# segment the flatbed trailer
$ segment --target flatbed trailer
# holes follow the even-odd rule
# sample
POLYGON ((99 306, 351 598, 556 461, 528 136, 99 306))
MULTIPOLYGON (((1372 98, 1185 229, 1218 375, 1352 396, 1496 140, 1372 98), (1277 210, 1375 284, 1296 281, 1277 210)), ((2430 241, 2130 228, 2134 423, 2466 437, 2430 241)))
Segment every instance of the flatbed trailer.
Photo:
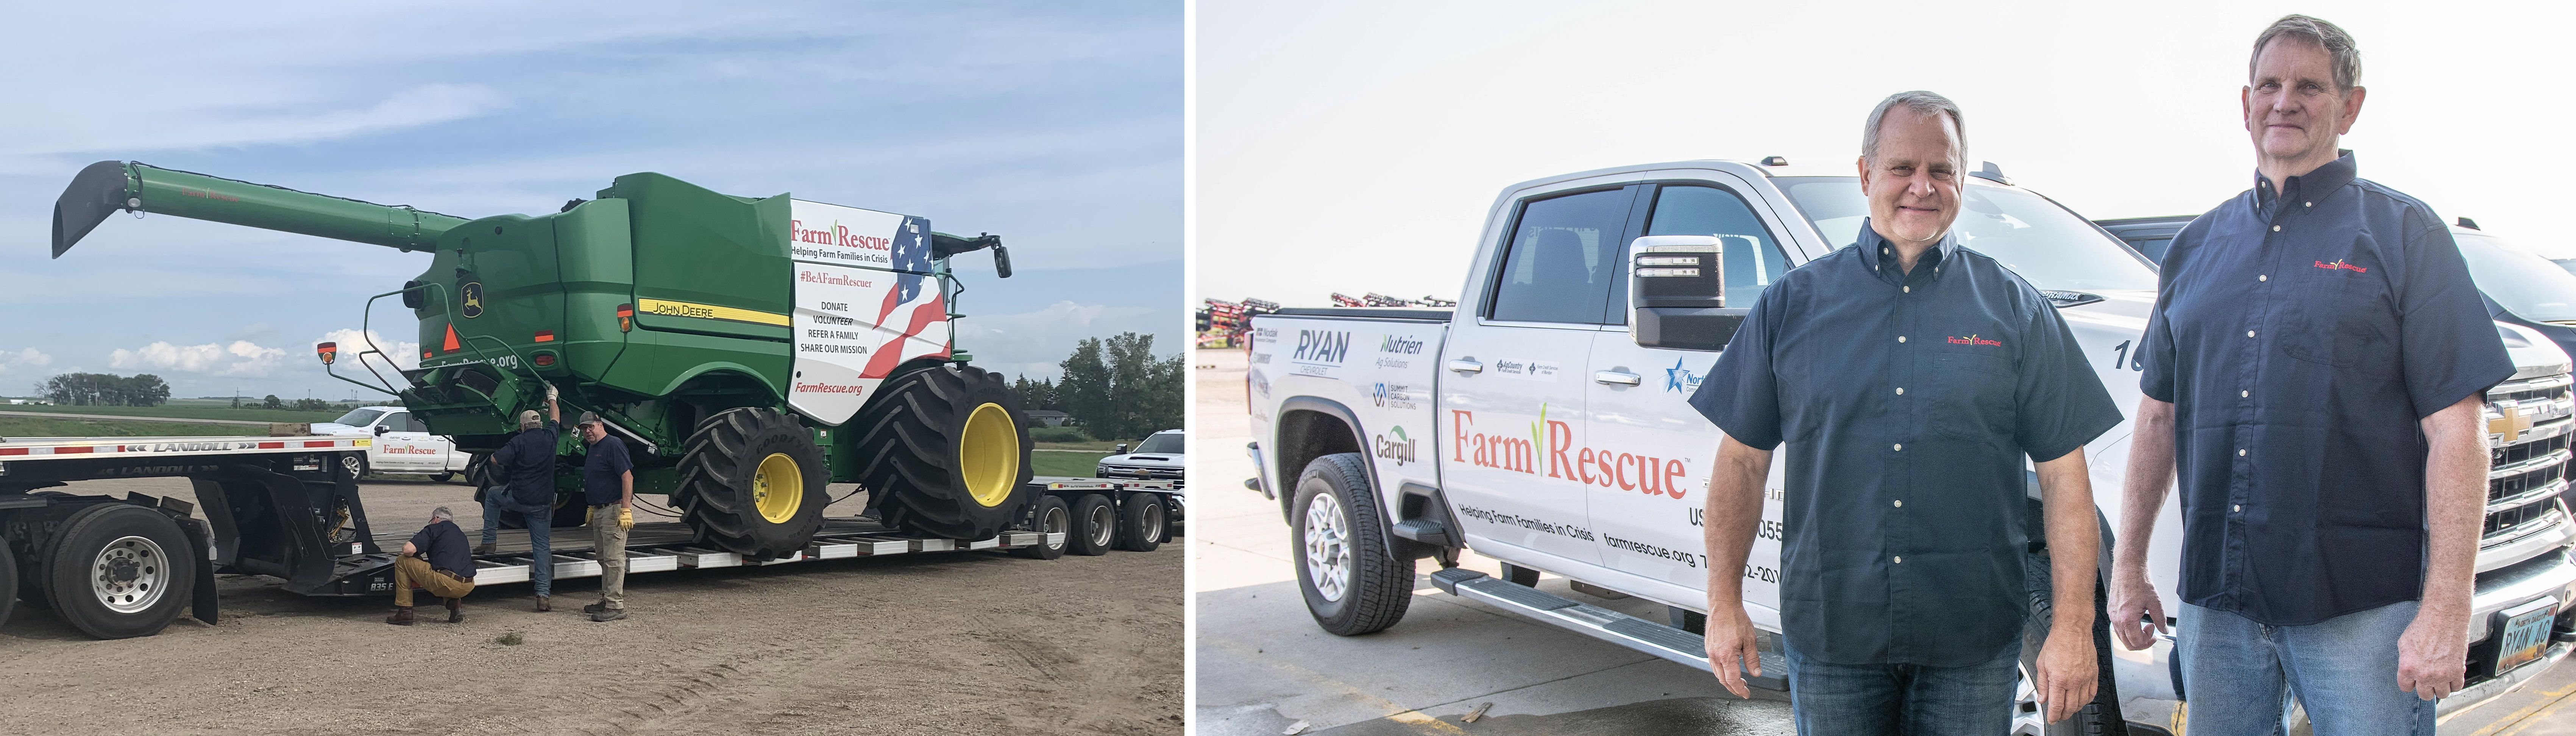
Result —
MULTIPOLYGON (((371 437, 306 435, 278 437, 19 438, 0 440, 0 624, 21 600, 51 607, 76 628, 102 639, 156 634, 183 613, 212 624, 220 617, 213 575, 222 572, 280 577, 289 592, 313 596, 390 595, 392 566, 409 529, 380 534, 370 525, 358 484, 371 437), (183 476, 192 482, 197 502, 141 494, 80 495, 51 490, 76 480, 183 476)), ((1157 544, 1178 528, 1180 497, 1170 482, 1038 476, 1028 485, 1047 500, 1031 505, 1019 523, 991 538, 968 540, 911 536, 864 517, 830 517, 803 549, 770 559, 753 559, 697 541, 684 522, 638 523, 628 543, 630 575, 693 568, 753 567, 818 560, 966 550, 999 550, 1049 560, 1069 549, 1086 554, 1077 519, 1046 510, 1097 507, 1104 498, 1119 519, 1150 520, 1158 526, 1146 541, 1157 544)), ((525 530, 508 530, 499 551, 475 557, 479 585, 526 582, 533 566, 525 530)), ((586 534, 558 529, 552 555, 557 580, 598 576, 601 569, 586 534)))

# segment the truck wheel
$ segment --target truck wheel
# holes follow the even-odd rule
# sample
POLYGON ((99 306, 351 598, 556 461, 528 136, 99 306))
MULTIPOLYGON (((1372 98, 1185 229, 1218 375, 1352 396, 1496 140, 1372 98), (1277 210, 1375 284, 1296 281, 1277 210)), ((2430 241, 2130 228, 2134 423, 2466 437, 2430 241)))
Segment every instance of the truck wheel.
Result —
POLYGON ((779 558, 802 551, 821 525, 823 508, 830 502, 825 486, 828 480, 822 451, 799 422, 772 409, 749 407, 726 410, 702 422, 689 440, 679 467, 680 482, 671 497, 700 543, 711 543, 725 550, 762 559, 779 558))
POLYGON ((851 420, 850 429, 860 433, 856 446, 863 455, 860 483, 870 490, 868 504, 888 524, 917 535, 973 540, 992 538, 1018 516, 1033 494, 1028 488, 1032 442, 1016 395, 999 376, 973 366, 942 364, 893 379, 851 420))
POLYGON ((1151 493, 1133 493, 1128 495, 1120 511, 1118 542, 1121 549, 1138 552, 1151 552, 1158 548, 1165 539, 1167 510, 1161 497, 1151 493))
POLYGON ((0 626, 4 626, 13 612, 18 596, 20 572, 15 556, 9 541, 5 538, 0 538, 0 626))
MULTIPOLYGON (((2054 724, 2045 723, 2045 712, 2037 709, 2035 678, 2038 657, 2048 633, 2053 601, 2043 592, 2033 591, 2032 609, 2026 621, 2020 665, 2021 679, 2016 691, 2016 715, 2031 718, 2045 736, 2090 736, 2128 733, 2115 684, 2107 610, 2107 580, 2098 580, 2095 590, 2096 613, 2092 634, 2097 670, 2096 696, 2073 716, 2054 724)), ((2034 569, 2047 570, 2047 555, 2043 552, 2029 556, 2034 569)))
POLYGON ((1085 494, 1071 504, 1071 528, 1068 537, 1068 551, 1076 555, 1091 556, 1105 555, 1111 548, 1117 528, 1116 511, 1108 498, 1101 494, 1085 494))
POLYGON ((196 561, 184 532, 168 517, 152 509, 121 503, 100 503, 73 514, 66 521, 48 562, 51 597, 60 616, 77 628, 99 639, 113 639, 152 635, 162 630, 190 604, 196 561))
POLYGON ((1072 515, 1068 505, 1061 498, 1051 495, 1042 495, 1036 501, 1034 530, 1042 534, 1051 533, 1063 533, 1062 541, 1051 543, 1042 540, 1037 544, 1013 550, 1014 555, 1033 559, 1050 560, 1059 558, 1064 554, 1076 535, 1073 531, 1072 515))
POLYGON ((1380 631, 1400 621, 1412 600, 1415 560, 1393 558, 1386 553, 1386 539, 1360 453, 1341 453, 1319 457, 1307 465, 1296 483, 1292 519, 1292 545, 1300 557, 1295 571, 1310 614, 1323 629, 1335 635, 1350 636, 1380 631))
POLYGON ((450 482, 454 479, 456 474, 453 472, 439 472, 433 476, 434 482, 442 483, 446 483, 450 482))

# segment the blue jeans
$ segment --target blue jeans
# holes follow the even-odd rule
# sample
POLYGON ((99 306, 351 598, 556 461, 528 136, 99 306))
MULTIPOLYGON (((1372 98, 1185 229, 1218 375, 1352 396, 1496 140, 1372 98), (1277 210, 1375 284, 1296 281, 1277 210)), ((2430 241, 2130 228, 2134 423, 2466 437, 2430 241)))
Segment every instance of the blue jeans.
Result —
POLYGON ((505 501, 509 491, 502 486, 485 489, 481 538, 483 544, 496 544, 501 514, 505 511, 521 511, 526 521, 531 547, 532 564, 530 574, 537 595, 550 597, 552 580, 554 572, 551 551, 551 524, 552 506, 538 505, 534 511, 528 511, 505 501))
POLYGON ((2192 731, 2221 734, 2281 734, 2288 692, 2297 694, 2318 734, 2372 734, 2433 736, 2437 702, 2397 688, 2398 640, 2415 616, 2419 603, 2407 601, 2340 616, 2308 626, 2266 626, 2232 613, 2181 604, 2176 636, 2185 691, 2194 696, 2189 702, 2192 731))
POLYGON ((1828 734, 1934 736, 1961 734, 2002 736, 2010 731, 2021 648, 2018 638, 1990 661, 1966 666, 1938 667, 1915 665, 1843 665, 1811 660, 1783 641, 1797 730, 1801 736, 1828 734))

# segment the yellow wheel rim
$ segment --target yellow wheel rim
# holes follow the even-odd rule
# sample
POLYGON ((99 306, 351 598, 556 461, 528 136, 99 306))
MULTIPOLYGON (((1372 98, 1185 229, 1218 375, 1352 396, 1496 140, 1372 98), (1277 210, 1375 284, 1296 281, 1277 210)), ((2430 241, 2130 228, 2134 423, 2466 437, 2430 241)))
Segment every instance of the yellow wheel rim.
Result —
POLYGON ((795 460, 785 453, 775 453, 764 458, 756 468, 752 483, 752 493, 754 506, 763 518, 772 523, 786 523, 795 517, 802 504, 803 487, 801 470, 795 460))
POLYGON ((1012 494, 1021 463, 1019 429, 1011 419, 1006 409, 995 403, 985 403, 975 408, 969 416, 959 439, 959 469, 970 497, 977 503, 987 508, 1000 506, 1012 494))

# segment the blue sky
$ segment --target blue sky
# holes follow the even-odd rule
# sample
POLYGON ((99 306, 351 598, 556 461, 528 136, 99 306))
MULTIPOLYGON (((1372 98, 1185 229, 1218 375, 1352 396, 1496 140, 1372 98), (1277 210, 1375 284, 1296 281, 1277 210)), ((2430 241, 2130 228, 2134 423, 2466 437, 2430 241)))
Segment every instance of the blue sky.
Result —
MULTIPOLYGON (((807 199, 926 216, 942 231, 1003 234, 1018 273, 995 280, 985 253, 960 257, 967 292, 958 343, 994 370, 1045 376, 1081 336, 1150 331, 1167 353, 1182 344, 1182 15, 1171 2, 628 3, 594 7, 460 3, 270 3, 258 7, 197 4, 20 7, 0 33, 0 92, 11 102, 0 120, 0 311, 0 395, 23 395, 46 376, 69 370, 162 374, 180 396, 263 394, 349 399, 352 387, 322 375, 311 343, 359 326, 366 296, 394 289, 427 266, 426 254, 166 217, 115 216, 58 261, 47 258, 51 204, 81 165, 114 158, 474 217, 551 211, 632 171, 658 171, 730 194, 807 199)), ((376 332, 397 341, 415 338, 399 306, 377 310, 376 332)))

